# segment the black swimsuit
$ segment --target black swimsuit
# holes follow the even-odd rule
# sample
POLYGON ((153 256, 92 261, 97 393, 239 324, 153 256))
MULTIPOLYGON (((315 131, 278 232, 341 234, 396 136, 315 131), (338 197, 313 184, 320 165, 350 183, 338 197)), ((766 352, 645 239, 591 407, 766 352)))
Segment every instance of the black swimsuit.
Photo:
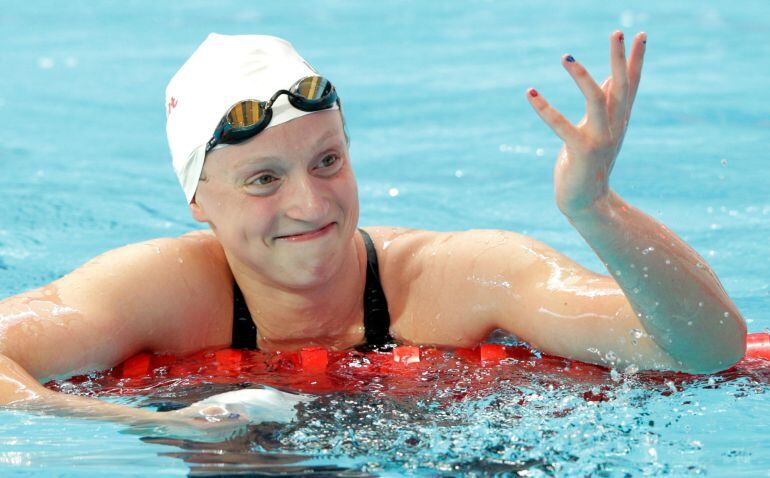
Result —
MULTIPOLYGON (((385 348, 392 345, 394 341, 389 332, 390 320, 386 298, 380 282, 377 257, 374 245, 369 235, 363 230, 359 229, 365 244, 367 255, 367 265, 366 280, 364 292, 364 310, 365 344, 357 348, 367 350, 385 348)), ((257 328, 252 318, 238 284, 233 281, 234 303, 232 343, 231 348, 257 350, 257 328)))

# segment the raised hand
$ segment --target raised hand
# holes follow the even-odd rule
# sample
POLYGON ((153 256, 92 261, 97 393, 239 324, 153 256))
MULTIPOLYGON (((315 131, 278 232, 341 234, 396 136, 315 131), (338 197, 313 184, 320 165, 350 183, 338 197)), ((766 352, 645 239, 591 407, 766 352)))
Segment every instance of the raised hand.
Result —
POLYGON ((610 60, 612 73, 600 87, 583 66, 570 55, 565 55, 561 62, 586 98, 586 114, 578 124, 573 124, 554 108, 533 88, 527 90, 527 98, 540 117, 565 143, 557 158, 554 175, 554 181, 557 205, 567 217, 572 218, 591 210, 607 198, 609 191, 609 176, 624 138, 640 79, 646 43, 646 33, 640 33, 634 38, 630 58, 626 60, 624 38, 622 31, 616 31, 610 35, 610 60))

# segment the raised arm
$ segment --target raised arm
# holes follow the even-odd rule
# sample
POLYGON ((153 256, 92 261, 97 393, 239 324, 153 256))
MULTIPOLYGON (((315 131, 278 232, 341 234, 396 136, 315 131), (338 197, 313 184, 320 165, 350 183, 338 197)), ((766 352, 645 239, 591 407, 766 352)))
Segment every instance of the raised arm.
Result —
POLYGON ((547 353, 620 368, 660 369, 702 373, 726 369, 741 359, 745 350, 746 324, 708 264, 693 249, 662 224, 627 203, 609 188, 608 178, 623 139, 640 78, 646 35, 637 34, 627 63, 621 31, 610 35, 612 74, 600 87, 574 58, 566 54, 562 62, 586 97, 586 116, 574 126, 532 89, 526 95, 537 113, 565 142, 554 169, 557 205, 607 266, 610 275, 596 274, 540 242, 518 234, 501 231, 471 231, 460 233, 433 233, 425 231, 375 231, 381 243, 384 269, 385 284, 396 334, 406 341, 470 347, 496 327, 504 328, 547 353))
POLYGON ((622 32, 614 32, 610 38, 611 75, 600 88, 581 64, 567 54, 562 63, 586 97, 586 117, 574 126, 534 90, 529 90, 527 97, 538 114, 566 144, 557 158, 554 179, 558 206, 602 260, 623 292, 645 330, 660 348, 674 359, 680 370, 695 372, 711 372, 727 368, 739 360, 745 351, 746 324, 705 260, 675 234, 659 222, 628 204, 609 188, 609 176, 623 140, 639 83, 646 42, 646 34, 637 34, 627 63, 622 32))

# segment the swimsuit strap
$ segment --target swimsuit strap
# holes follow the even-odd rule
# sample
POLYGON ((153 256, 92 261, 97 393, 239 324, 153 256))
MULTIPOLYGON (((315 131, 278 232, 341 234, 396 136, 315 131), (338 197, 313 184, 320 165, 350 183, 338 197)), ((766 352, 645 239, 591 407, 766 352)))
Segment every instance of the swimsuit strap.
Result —
POLYGON ((367 268, 364 295, 364 322, 366 345, 363 347, 367 349, 380 348, 395 343, 389 332, 390 322, 387 300, 381 285, 377 255, 372 239, 366 231, 359 229, 365 245, 367 254, 367 268))
POLYGON ((238 349, 256 349, 257 335, 257 329, 246 303, 244 297, 240 288, 235 280, 233 280, 233 301, 234 299, 232 341, 231 348, 238 349))
MULTIPOLYGON (((387 301, 380 281, 377 254, 371 237, 364 230, 358 229, 364 241, 367 254, 367 264, 366 281, 364 291, 364 312, 365 344, 357 348, 361 350, 372 350, 385 348, 395 343, 389 332, 390 320, 387 301)), ((233 311, 232 348, 239 349, 256 349, 257 335, 257 329, 249 311, 241 290, 234 279, 233 284, 233 296, 234 304, 233 311)))

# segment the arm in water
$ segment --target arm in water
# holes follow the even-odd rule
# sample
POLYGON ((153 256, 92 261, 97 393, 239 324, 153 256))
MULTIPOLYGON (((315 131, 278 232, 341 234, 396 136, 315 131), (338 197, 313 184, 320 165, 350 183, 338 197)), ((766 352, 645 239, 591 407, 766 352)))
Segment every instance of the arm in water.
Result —
POLYGON ((628 63, 626 62, 622 32, 614 32, 610 38, 611 75, 600 88, 583 67, 569 55, 563 57, 563 64, 586 98, 586 116, 576 125, 572 124, 532 89, 527 96, 534 109, 565 143, 557 159, 554 178, 557 202, 560 209, 603 261, 626 297, 647 333, 675 362, 680 370, 694 372, 711 372, 728 368, 742 357, 745 347, 746 326, 739 312, 706 262, 687 244, 662 224, 627 203, 609 188, 609 176, 622 143, 639 83, 646 40, 646 34, 640 34, 635 38, 628 63))
POLYGON ((242 432, 247 422, 247 417, 231 413, 224 408, 205 404, 195 405, 179 410, 161 413, 129 406, 105 402, 97 399, 60 393, 46 389, 14 361, 0 354, 0 407, 58 416, 111 421, 129 426, 128 433, 192 439, 222 440, 227 439, 242 432))
POLYGON ((212 266, 211 256, 222 253, 208 237, 192 235, 182 238, 157 240, 129 246, 105 253, 68 275, 44 287, 0 301, 0 406, 55 415, 108 420, 130 425, 129 431, 191 437, 220 439, 237 431, 243 424, 241 418, 233 419, 221 409, 196 407, 163 413, 54 392, 43 387, 38 381, 61 375, 108 368, 141 351, 165 351, 182 354, 210 347, 228 345, 229 332, 213 319, 230 300, 225 289, 231 281, 229 273, 212 266))

